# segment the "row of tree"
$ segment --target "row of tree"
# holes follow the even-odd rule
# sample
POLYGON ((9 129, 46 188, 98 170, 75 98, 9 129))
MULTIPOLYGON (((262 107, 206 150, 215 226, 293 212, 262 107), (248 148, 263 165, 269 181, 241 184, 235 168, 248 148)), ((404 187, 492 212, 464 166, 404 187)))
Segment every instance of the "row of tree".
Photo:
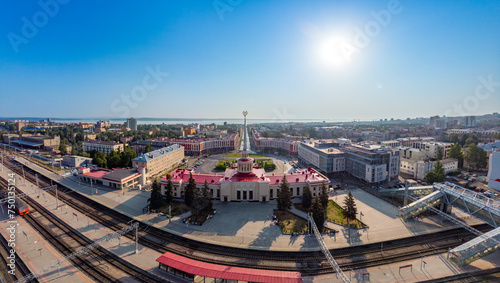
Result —
MULTIPOLYGON (((185 188, 184 202, 190 209, 193 216, 207 214, 213 213, 213 205, 212 201, 209 187, 207 181, 206 181, 201 189, 197 187, 196 183, 191 173, 189 178, 188 183, 185 188)), ((167 177, 168 180, 165 188, 166 200, 167 204, 171 203, 172 197, 172 183, 168 174, 167 177)), ((154 196, 158 198, 158 193, 154 196)), ((152 194, 152 200, 153 198, 153 192, 152 194)))
POLYGON ((100 151, 94 151, 90 152, 90 156, 92 159, 92 163, 102 168, 117 168, 132 167, 132 159, 137 157, 135 150, 129 147, 125 147, 124 151, 115 151, 113 150, 107 155, 100 151))
POLYGON ((464 164, 464 159, 470 168, 476 170, 484 168, 487 166, 488 159, 486 151, 474 144, 470 144, 464 154, 461 144, 457 142, 452 145, 448 155, 450 158, 454 158, 458 160, 458 164, 459 168, 463 168, 464 164))

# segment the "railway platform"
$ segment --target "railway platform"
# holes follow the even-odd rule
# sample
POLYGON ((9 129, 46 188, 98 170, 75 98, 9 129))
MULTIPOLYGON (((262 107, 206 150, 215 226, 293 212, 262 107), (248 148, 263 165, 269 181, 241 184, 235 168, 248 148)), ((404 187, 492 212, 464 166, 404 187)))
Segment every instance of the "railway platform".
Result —
MULTIPOLYGON (((91 240, 99 240, 104 238, 115 231, 113 231, 95 222, 79 212, 61 202, 56 200, 53 196, 36 188, 37 187, 28 182, 24 183, 21 176, 15 176, 18 177, 16 184, 24 193, 28 193, 47 209, 53 212, 56 216, 70 225, 91 240)), ((123 258, 125 260, 166 280, 180 280, 165 273, 158 269, 158 264, 154 261, 162 254, 138 244, 138 253, 135 252, 135 242, 125 237, 120 237, 120 239, 115 239, 102 243, 101 246, 123 258)), ((36 272, 57 258, 64 258, 47 243, 42 246, 42 242, 38 239, 43 239, 24 222, 23 229, 27 229, 32 231, 33 235, 28 235, 26 258, 31 262, 38 263, 33 265, 27 264, 29 268, 36 272), (38 240, 36 246, 36 250, 33 250, 33 240, 38 240), (42 247, 42 254, 38 251, 42 247)), ((56 269, 52 269, 45 273, 49 280, 40 282, 52 282, 52 280, 59 280, 59 275, 62 279, 54 282, 94 282, 89 279, 81 272, 69 262, 66 262, 65 267, 61 266, 60 271, 56 269)), ((25 243, 25 237, 21 230, 17 235, 20 243, 25 243)), ((130 278, 123 278, 122 282, 137 282, 130 278)), ((1 177, 6 177, 8 171, 0 171, 1 177)), ((3 220, 0 226, 8 225, 3 220)), ((5 235, 5 231, 1 231, 5 235)))
MULTIPOLYGON (((5 239, 12 239, 11 232, 13 232, 13 241, 17 255, 21 258, 32 273, 37 273, 45 269, 48 269, 38 278, 39 282, 54 282, 58 283, 73 282, 93 282, 85 274, 74 272, 78 269, 68 262, 60 265, 60 268, 48 268, 50 264, 65 257, 56 250, 25 221, 21 215, 11 220, 6 205, 0 203, 0 232, 5 239), (10 230, 11 225, 14 225, 15 230, 10 230)), ((16 178, 16 184, 23 184, 21 178, 16 178)), ((8 177, 4 169, 0 174, 3 177, 8 177)))

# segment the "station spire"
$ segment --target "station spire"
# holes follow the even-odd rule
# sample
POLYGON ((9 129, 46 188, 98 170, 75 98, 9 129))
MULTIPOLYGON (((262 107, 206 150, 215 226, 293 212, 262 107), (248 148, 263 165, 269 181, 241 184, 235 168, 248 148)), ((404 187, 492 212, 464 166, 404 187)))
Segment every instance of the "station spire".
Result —
POLYGON ((247 132, 246 117, 248 113, 248 111, 243 111, 244 120, 243 135, 243 143, 244 141, 243 148, 242 157, 244 158, 248 158, 247 141, 247 132))

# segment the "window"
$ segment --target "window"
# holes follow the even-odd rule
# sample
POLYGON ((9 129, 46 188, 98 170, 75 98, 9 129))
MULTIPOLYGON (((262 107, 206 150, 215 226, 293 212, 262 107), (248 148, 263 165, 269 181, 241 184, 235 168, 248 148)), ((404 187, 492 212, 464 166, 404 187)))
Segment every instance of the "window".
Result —
POLYGON ((241 191, 238 190, 237 193, 237 200, 240 200, 241 198, 241 191))
POLYGON ((273 194, 273 189, 270 189, 270 198, 272 199, 274 197, 273 194))

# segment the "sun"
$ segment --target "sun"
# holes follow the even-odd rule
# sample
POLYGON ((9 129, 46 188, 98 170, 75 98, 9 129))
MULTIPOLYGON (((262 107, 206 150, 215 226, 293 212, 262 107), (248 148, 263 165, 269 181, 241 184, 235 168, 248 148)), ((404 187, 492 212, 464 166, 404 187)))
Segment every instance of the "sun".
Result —
POLYGON ((342 39, 339 37, 330 37, 319 42, 317 48, 317 59, 321 65, 328 67, 339 67, 344 65, 348 62, 342 51, 341 47, 342 39))

